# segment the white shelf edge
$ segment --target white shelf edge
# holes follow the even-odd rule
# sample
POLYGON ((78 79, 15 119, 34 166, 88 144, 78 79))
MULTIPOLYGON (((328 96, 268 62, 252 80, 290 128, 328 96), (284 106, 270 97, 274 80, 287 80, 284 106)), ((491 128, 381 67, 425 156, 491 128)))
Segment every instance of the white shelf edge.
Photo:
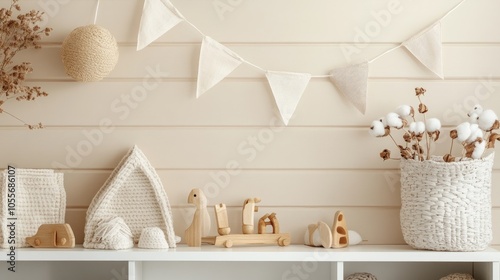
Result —
MULTIPOLYGON (((133 249, 127 250, 104 250, 86 249, 79 247, 68 249, 45 249, 23 248, 16 250, 16 261, 286 261, 284 262, 295 261, 313 260, 321 262, 496 262, 500 261, 500 253, 499 248, 489 248, 484 251, 476 252, 443 252, 415 250, 405 245, 360 245, 339 249, 333 249, 315 248, 302 245, 294 245, 283 247, 272 246, 254 247, 242 247, 224 248, 208 245, 204 245, 200 248, 189 247, 182 245, 174 249, 164 250, 133 249)), ((0 261, 6 261, 8 249, 0 249, 0 261)))

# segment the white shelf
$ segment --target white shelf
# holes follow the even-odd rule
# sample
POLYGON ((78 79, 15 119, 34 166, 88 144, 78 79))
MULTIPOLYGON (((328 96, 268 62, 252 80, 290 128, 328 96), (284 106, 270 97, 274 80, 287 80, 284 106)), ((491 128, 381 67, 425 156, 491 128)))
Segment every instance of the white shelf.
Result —
MULTIPOLYGON (((300 245, 294 245, 283 247, 272 246, 258 247, 242 247, 224 248, 207 245, 197 248, 182 245, 177 248, 166 250, 135 249, 125 250, 104 250, 86 249, 79 247, 68 249, 47 249, 21 248, 16 251, 17 261, 229 261, 240 261, 244 262, 263 261, 299 262, 311 258, 319 262, 500 262, 500 253, 499 248, 489 248, 485 251, 475 252, 443 252, 415 250, 405 245, 364 245, 352 246, 342 249, 332 249, 316 248, 300 245)), ((7 249, 0 249, 0 261, 7 261, 7 249)))
MULTIPOLYGON (((250 266, 253 262, 260 267, 269 267, 269 262, 273 263, 273 273, 280 273, 278 266, 286 273, 292 273, 292 268, 300 267, 306 270, 308 265, 312 265, 312 271, 321 266, 323 275, 320 279, 341 280, 355 268, 369 268, 383 274, 391 271, 402 266, 406 270, 411 270, 414 274, 410 280, 419 280, 423 277, 435 279, 438 275, 445 275, 449 272, 464 269, 475 276, 477 280, 500 280, 500 247, 494 247, 478 252, 443 252, 415 250, 405 245, 364 245, 352 246, 342 249, 325 249, 320 247, 316 248, 302 245, 294 245, 283 247, 274 246, 252 247, 237 247, 227 248, 205 245, 200 248, 189 247, 182 245, 177 248, 165 250, 134 249, 126 250, 105 250, 85 249, 80 246, 75 248, 67 249, 44 249, 24 248, 16 250, 16 262, 35 262, 31 266, 36 267, 36 262, 48 263, 65 261, 73 263, 64 266, 70 273, 76 263, 78 267, 85 267, 85 262, 95 268, 97 262, 104 266, 103 271, 112 271, 116 274, 120 270, 115 267, 119 262, 124 269, 128 280, 140 280, 163 279, 164 274, 176 270, 177 278, 185 278, 187 274, 192 273, 189 262, 198 262, 197 267, 201 266, 208 270, 213 269, 212 274, 227 266, 224 262, 241 262, 233 265, 240 268, 245 261, 250 266), (325 266, 329 267, 329 272, 324 270, 325 266)), ((0 248, 0 262, 6 261, 8 250, 0 248)), ((36 277, 28 270, 21 270, 25 273, 20 279, 26 279, 36 277)), ((400 279, 393 271, 389 279, 400 279)), ((226 279, 235 278, 232 274, 226 279)), ((284 275, 274 275, 279 278, 284 275)), ((191 276, 197 278, 202 276, 191 276)))

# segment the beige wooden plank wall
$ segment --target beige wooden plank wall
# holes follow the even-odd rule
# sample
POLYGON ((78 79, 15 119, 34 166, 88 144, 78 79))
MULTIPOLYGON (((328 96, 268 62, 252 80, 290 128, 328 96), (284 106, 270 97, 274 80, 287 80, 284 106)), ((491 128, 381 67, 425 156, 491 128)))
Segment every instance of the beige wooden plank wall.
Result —
MULTIPOLYGON (((42 121, 48 128, 31 132, 6 115, 0 115, 0 165, 14 164, 19 167, 56 168, 64 172, 68 203, 67 220, 74 228, 78 242, 82 242, 86 208, 113 168, 132 145, 138 144, 159 172, 173 208, 176 233, 181 236, 190 221, 191 210, 186 203, 186 197, 192 187, 207 189, 210 205, 224 201, 229 207, 230 222, 235 232, 239 231, 242 200, 257 196, 263 198, 258 216, 268 212, 277 212, 283 230, 293 233, 293 243, 301 243, 306 226, 319 220, 330 223, 336 210, 345 210, 349 227, 360 232, 368 244, 404 244, 399 227, 399 191, 397 162, 381 162, 377 155, 380 150, 391 145, 387 139, 371 139, 367 132, 369 122, 403 103, 416 104, 412 89, 420 85, 428 89, 426 101, 433 115, 442 119, 446 130, 464 120, 466 111, 479 102, 500 112, 500 35, 498 31, 500 2, 496 0, 470 0, 443 21, 443 47, 445 80, 439 80, 401 48, 370 64, 367 113, 363 116, 347 102, 327 79, 312 79, 288 128, 282 126, 268 85, 262 74, 247 66, 242 66, 212 90, 197 100, 194 93, 201 36, 186 24, 181 24, 144 50, 136 53, 135 46, 143 0, 102 0, 97 23, 107 28, 115 35, 120 47, 120 61, 109 77, 98 83, 79 83, 71 81, 65 74, 59 57, 62 39, 75 27, 91 23, 96 0, 22 0, 25 7, 45 10, 48 14, 45 24, 55 29, 41 50, 25 52, 23 56, 33 62, 35 70, 29 82, 43 87, 51 96, 32 103, 7 103, 4 108, 30 122, 42 121), (154 86, 144 94, 133 97, 146 80, 154 86), (74 154, 85 141, 92 142, 91 149, 79 154, 74 154), (237 171, 226 168, 238 165, 237 171)), ((179 10, 206 34, 225 44, 245 58, 267 69, 325 74, 332 68, 372 58, 431 24, 459 1, 430 1, 391 0, 363 1, 318 0, 306 1, 272 0, 172 0, 179 10), (375 28, 364 42, 357 44, 357 35, 368 28, 375 28), (229 5, 228 10, 222 13, 213 7, 218 3, 229 5), (355 47, 358 53, 348 56, 341 50, 355 47), (393 12, 389 18, 379 18, 390 6, 393 12)), ((493 183, 494 244, 500 244, 500 161, 496 159, 493 183)), ((435 153, 441 153, 448 149, 448 142, 442 140, 435 153)))

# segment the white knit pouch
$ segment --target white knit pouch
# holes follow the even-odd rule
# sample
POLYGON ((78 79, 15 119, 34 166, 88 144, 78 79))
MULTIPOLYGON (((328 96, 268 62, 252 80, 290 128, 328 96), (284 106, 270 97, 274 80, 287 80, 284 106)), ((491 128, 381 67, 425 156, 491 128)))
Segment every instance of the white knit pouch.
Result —
MULTIPOLYGON (((14 214, 16 219, 15 226, 16 248, 30 247, 25 238, 35 235, 40 225, 45 224, 60 224, 65 222, 66 200, 66 195, 63 180, 63 173, 57 173, 52 170, 42 169, 23 169, 17 168, 15 171, 15 197, 16 201, 14 214)), ((11 235, 7 227, 8 223, 13 221, 7 219, 12 217, 8 208, 7 199, 9 192, 7 188, 8 184, 8 179, 7 170, 1 173, 0 229, 0 247, 5 248, 9 248, 8 239, 11 235)))

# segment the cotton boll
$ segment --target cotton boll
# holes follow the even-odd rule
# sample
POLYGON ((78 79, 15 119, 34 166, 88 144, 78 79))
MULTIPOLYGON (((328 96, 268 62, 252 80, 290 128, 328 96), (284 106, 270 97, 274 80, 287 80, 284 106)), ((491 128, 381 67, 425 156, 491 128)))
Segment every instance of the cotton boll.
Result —
POLYGON ((478 117, 478 124, 481 129, 485 131, 490 131, 495 122, 498 118, 494 111, 492 110, 484 110, 478 117))
POLYGON ((432 133, 441 129, 441 123, 439 119, 435 118, 431 118, 426 121, 426 126, 427 132, 432 133))
POLYGON ((403 127, 403 121, 399 116, 398 114, 392 112, 386 115, 386 119, 388 126, 396 128, 398 128, 398 129, 403 127))
POLYGON ((477 124, 478 122, 478 114, 474 112, 472 113, 470 113, 468 114, 469 118, 469 122, 473 124, 477 124))
POLYGON ((481 105, 477 104, 473 107, 473 109, 467 114, 470 118, 473 115, 479 116, 482 112, 483 114, 483 109, 481 105))
POLYGON ((409 116, 413 116, 414 112, 414 110, 411 106, 407 105, 402 105, 397 108, 396 107, 395 113, 399 115, 401 118, 405 118, 409 116))
POLYGON ((389 126, 388 125, 386 119, 386 117, 380 117, 379 120, 383 125, 385 127, 389 126))
POLYGON ((475 143, 475 147, 471 157, 474 159, 480 159, 482 156, 486 148, 486 141, 476 141, 475 143))
POLYGON ((378 120, 376 120, 372 122, 369 132, 372 136, 379 137, 381 137, 385 135, 385 128, 383 124, 378 120))
POLYGON ((417 127, 417 123, 415 122, 411 122, 409 126, 409 132, 416 133, 417 127))
POLYGON ((457 126, 456 130, 458 135, 457 137, 458 141, 463 142, 469 138, 471 134, 471 124, 468 122, 464 122, 457 126))
POLYGON ((416 128, 415 133, 418 134, 422 134, 424 133, 426 129, 425 130, 425 126, 424 122, 420 121, 418 122, 416 122, 416 128))
POLYGON ((470 136, 465 140, 465 142, 470 143, 474 142, 478 138, 483 138, 483 132, 478 126, 478 124, 471 124, 470 126, 471 132, 470 136))

